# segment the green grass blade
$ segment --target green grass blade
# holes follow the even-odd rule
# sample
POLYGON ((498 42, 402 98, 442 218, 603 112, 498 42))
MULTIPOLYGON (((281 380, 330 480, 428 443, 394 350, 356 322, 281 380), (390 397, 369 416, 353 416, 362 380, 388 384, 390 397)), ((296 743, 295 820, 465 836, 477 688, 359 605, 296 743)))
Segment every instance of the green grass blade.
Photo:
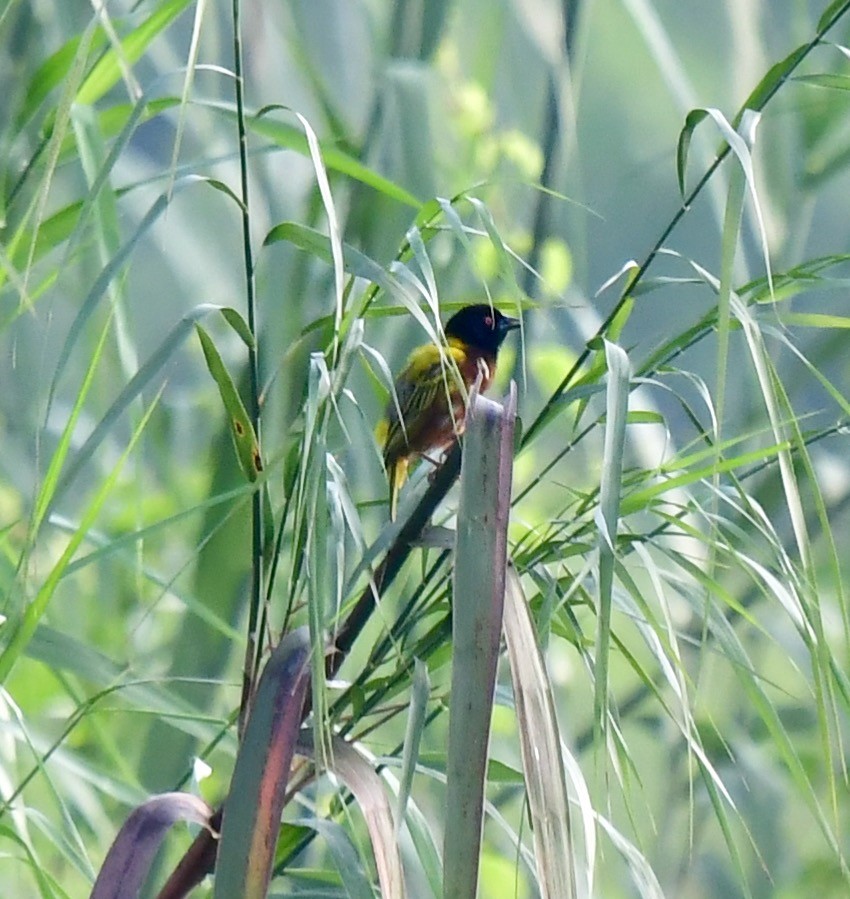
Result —
POLYGON ((427 665, 419 659, 415 659, 410 704, 405 734, 401 777, 398 792, 396 814, 396 832, 405 815, 419 752, 419 747, 425 721, 425 714, 430 696, 430 682, 427 665))
POLYGON ((253 484, 263 471, 263 463, 257 438, 252 425, 251 420, 237 389, 212 339, 196 321, 194 326, 200 341, 209 372, 215 381, 228 419, 228 423, 239 464, 245 477, 253 484))
POLYGON ((30 642, 38 625, 45 613, 58 584, 70 562, 94 523, 105 501, 115 487, 124 464, 138 441, 156 405, 152 403, 132 435, 131 439, 112 471, 95 493, 83 515, 78 528, 66 545, 30 604, 26 608, 20 621, 9 629, 8 641, 0 654, 0 682, 5 682, 15 664, 30 642))
POLYGON ((119 394, 68 465, 55 489, 55 495, 48 497, 47 507, 58 500, 71 485, 81 470, 112 430, 116 422, 134 400, 161 374, 190 333, 198 320, 215 311, 223 311, 220 307, 209 305, 198 305, 182 317, 170 330, 161 344, 139 369, 119 394))
POLYGON ((120 79, 132 64, 138 61, 153 40, 177 18, 190 4, 190 0, 165 0, 148 18, 132 31, 117 45, 109 49, 94 66, 77 93, 76 102, 80 104, 93 104, 102 98, 120 79))
POLYGON ((597 612, 597 634, 594 679, 594 722, 601 735, 605 735, 608 716, 608 664, 610 645, 612 598, 617 549, 617 534, 620 512, 621 487, 625 444, 625 433, 630 385, 630 364, 625 351, 606 340, 605 349, 608 371, 605 436, 603 450, 599 513, 599 604, 597 612))

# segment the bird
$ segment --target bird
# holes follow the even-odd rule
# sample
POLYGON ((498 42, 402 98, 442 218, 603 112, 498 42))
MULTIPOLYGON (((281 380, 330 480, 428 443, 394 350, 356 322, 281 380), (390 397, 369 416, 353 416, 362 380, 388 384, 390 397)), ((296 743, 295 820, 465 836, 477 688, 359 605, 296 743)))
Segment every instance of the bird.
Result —
POLYGON ((466 305, 449 318, 444 328, 446 347, 427 343, 414 349, 394 383, 394 396, 390 397, 383 417, 376 429, 376 438, 381 448, 389 485, 389 508, 391 521, 396 519, 399 492, 407 477, 411 460, 421 456, 435 462, 432 455, 446 451, 463 432, 467 397, 470 389, 480 377, 478 388, 482 393, 489 387, 495 375, 498 352, 508 333, 521 325, 520 320, 505 315, 488 303, 466 305))

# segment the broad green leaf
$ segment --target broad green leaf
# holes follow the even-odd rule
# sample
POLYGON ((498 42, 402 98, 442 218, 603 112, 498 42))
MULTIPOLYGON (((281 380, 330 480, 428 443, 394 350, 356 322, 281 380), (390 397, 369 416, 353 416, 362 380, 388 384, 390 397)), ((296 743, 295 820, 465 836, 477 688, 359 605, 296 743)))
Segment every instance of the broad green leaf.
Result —
POLYGON ((818 21, 817 26, 818 32, 823 33, 833 26, 850 8, 850 2, 847 0, 832 0, 832 2, 825 8, 818 21))

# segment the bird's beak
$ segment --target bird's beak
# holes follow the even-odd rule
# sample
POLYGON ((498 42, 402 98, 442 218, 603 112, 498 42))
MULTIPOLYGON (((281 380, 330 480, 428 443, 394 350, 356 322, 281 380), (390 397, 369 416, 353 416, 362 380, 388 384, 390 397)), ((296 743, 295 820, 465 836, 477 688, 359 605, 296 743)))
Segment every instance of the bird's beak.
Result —
POLYGON ((499 329, 502 333, 506 333, 512 330, 520 328, 521 324, 520 320, 503 315, 499 323, 499 329))

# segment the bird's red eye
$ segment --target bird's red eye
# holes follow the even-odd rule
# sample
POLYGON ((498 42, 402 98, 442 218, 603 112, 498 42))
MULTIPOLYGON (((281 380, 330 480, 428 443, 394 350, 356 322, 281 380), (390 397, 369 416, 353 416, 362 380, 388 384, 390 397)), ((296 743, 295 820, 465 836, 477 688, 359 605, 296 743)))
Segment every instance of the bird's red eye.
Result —
POLYGON ((494 325, 493 319, 492 316, 488 315, 484 317, 484 322, 487 327, 492 329, 494 325))

